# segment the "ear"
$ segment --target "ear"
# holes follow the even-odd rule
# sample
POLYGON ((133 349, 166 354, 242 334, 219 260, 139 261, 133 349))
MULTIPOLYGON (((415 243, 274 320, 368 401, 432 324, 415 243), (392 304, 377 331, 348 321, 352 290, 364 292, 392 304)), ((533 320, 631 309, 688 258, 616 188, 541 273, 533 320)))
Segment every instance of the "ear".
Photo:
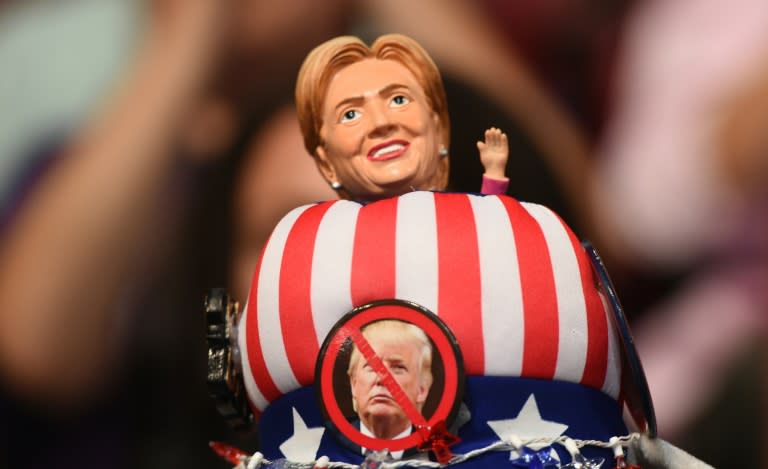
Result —
POLYGON ((445 133, 440 120, 440 116, 436 112, 432 111, 431 113, 431 117, 436 130, 436 133, 439 144, 447 148, 449 147, 450 142, 446 141, 447 139, 444 133, 445 133))
MULTIPOLYGON (((444 190, 448 187, 450 166, 450 157, 439 157, 438 166, 434 174, 433 184, 435 189, 440 190, 444 190)), ((431 115, 436 131, 436 135, 438 144, 438 148, 450 148, 450 142, 443 127, 442 127, 439 115, 433 111, 431 115)))
POLYGON ((356 386, 356 374, 353 374, 350 378, 350 391, 352 403, 353 410, 356 412, 358 411, 358 406, 356 398, 354 394, 354 390, 356 386))
POLYGON ((426 380, 421 380, 419 387, 418 393, 416 397, 416 402, 419 406, 423 405, 426 401, 429 393, 430 387, 425 381, 426 380))
POLYGON ((319 171, 325 180, 330 184, 334 182, 342 183, 338 179, 334 168, 329 159, 325 150, 322 145, 317 145, 315 152, 315 161, 319 171))

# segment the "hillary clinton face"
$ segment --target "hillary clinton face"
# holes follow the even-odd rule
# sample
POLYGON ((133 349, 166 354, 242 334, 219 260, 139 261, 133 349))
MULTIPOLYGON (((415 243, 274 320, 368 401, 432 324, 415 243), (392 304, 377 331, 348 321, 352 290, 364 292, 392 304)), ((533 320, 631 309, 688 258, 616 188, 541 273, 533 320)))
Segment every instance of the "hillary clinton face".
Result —
POLYGON ((366 59, 341 69, 330 81, 323 105, 320 136, 323 143, 317 148, 318 166, 328 183, 339 182, 354 199, 373 200, 402 194, 412 190, 436 189, 439 184, 440 138, 439 117, 430 107, 423 90, 414 76, 405 66, 393 60, 366 59))

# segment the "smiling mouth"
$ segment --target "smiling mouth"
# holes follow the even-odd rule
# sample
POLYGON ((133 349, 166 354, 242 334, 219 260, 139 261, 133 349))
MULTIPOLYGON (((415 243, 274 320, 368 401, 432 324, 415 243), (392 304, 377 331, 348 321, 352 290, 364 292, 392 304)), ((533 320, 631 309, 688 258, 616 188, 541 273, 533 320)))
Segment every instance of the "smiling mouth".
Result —
POLYGON ((399 141, 395 142, 391 142, 373 147, 368 154, 368 159, 375 161, 383 161, 399 157, 406 151, 409 145, 407 142, 402 142, 399 141))

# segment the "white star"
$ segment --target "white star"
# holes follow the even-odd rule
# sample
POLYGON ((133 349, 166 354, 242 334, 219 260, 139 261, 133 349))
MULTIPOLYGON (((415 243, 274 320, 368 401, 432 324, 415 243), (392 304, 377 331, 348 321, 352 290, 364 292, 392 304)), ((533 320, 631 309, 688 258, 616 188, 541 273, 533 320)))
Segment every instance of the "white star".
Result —
MULTIPOLYGON (((531 394, 515 419, 509 419, 488 421, 487 423, 498 436, 500 439, 505 440, 511 435, 515 435, 523 440, 542 437, 547 438, 554 438, 560 436, 569 426, 556 422, 542 419, 538 407, 535 396, 531 394)), ((539 449, 547 445, 545 444, 532 444, 527 446, 533 449, 539 449)), ((517 457, 515 450, 510 454, 510 459, 517 457)))
POLYGON ((318 427, 308 428, 306 424, 294 406, 293 411, 293 435, 281 444, 279 449, 288 460, 295 462, 314 462, 324 431, 324 427, 318 427))

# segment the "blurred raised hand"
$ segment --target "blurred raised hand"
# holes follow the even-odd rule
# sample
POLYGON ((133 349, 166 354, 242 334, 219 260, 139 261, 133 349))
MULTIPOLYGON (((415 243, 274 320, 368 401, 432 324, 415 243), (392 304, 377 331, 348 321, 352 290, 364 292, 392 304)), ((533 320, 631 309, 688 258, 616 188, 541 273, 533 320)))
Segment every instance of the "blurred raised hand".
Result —
POLYGON ((62 145, 61 154, 31 190, 0 240, 0 294, 4 306, 0 312, 0 372, 11 391, 55 406, 86 402, 109 377, 118 348, 120 314, 132 289, 153 266, 163 261, 163 248, 175 216, 170 195, 184 162, 179 160, 177 150, 178 136, 188 114, 198 103, 220 49, 230 1, 214 0, 147 0, 145 24, 133 58, 113 93, 83 126, 62 145))

